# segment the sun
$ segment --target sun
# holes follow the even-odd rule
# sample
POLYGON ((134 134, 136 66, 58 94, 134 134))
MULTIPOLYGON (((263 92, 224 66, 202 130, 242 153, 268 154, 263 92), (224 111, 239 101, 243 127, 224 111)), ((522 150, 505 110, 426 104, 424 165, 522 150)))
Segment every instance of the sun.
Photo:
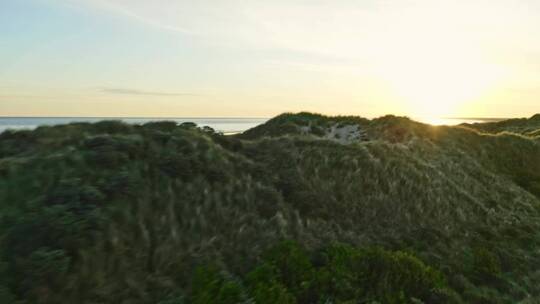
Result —
POLYGON ((386 77, 392 89, 403 99, 406 112, 411 113, 415 116, 436 119, 456 115, 460 112, 466 110, 467 104, 472 102, 493 87, 499 75, 492 68, 470 63, 461 63, 423 60, 403 64, 395 71, 386 77))
POLYGON ((482 62, 481 57, 473 56, 471 52, 446 47, 432 47, 427 50, 423 47, 419 46, 382 55, 379 67, 380 74, 389 87, 401 100, 399 111, 411 116, 436 121, 441 118, 457 115, 461 115, 466 112, 471 103, 496 86, 502 75, 502 71, 498 66, 482 62))

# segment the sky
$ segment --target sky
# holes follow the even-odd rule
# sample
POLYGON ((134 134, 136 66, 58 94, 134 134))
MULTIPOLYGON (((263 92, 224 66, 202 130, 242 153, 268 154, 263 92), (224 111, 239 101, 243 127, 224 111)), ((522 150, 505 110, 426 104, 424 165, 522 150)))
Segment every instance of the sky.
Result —
POLYGON ((0 116, 213 117, 269 117, 285 112, 311 111, 333 115, 356 115, 372 117, 390 114, 418 117, 526 117, 540 112, 540 1, 534 0, 271 0, 0 0, 0 116))

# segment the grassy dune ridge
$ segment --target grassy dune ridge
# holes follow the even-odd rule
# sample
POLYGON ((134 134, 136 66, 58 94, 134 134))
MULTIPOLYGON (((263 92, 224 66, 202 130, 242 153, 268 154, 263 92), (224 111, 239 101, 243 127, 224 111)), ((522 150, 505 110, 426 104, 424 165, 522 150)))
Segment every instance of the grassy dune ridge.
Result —
POLYGON ((310 113, 283 114, 262 125, 235 136, 224 136, 208 128, 200 129, 193 125, 161 122, 135 126, 113 121, 41 127, 33 131, 8 131, 0 134, 0 300, 7 303, 376 303, 538 303, 540 287, 540 116, 494 123, 434 127, 402 117, 387 116, 371 120, 355 117, 330 117, 310 113))

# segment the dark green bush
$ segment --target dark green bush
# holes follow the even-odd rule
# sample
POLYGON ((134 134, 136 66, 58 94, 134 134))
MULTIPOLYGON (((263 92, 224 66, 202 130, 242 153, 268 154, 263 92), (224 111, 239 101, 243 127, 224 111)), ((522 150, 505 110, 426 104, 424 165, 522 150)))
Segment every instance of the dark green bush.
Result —
POLYGON ((192 302, 195 304, 207 304, 214 303, 235 304, 241 302, 244 298, 242 287, 236 282, 223 276, 214 266, 207 266, 205 267, 197 267, 193 281, 192 302))
POLYGON ((301 246, 294 242, 286 241, 272 248, 265 253, 261 262, 241 280, 234 279, 214 266, 198 267, 193 280, 192 303, 238 303, 249 298, 257 303, 348 303, 369 302, 392 303, 416 303, 414 298, 428 303, 461 303, 460 297, 447 287, 442 274, 425 265, 413 256, 400 252, 392 252, 381 249, 360 249, 342 245, 335 245, 311 254, 312 258, 301 246))
POLYGON ((476 273, 479 277, 479 281, 491 280, 501 274, 501 263, 499 257, 491 251, 486 248, 475 248, 473 252, 474 265, 474 269, 476 273))

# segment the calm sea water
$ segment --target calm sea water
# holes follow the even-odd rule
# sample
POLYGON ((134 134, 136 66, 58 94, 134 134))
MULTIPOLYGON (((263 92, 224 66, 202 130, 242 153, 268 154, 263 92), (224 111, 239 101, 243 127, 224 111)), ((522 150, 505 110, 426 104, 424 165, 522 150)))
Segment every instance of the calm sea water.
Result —
MULTIPOLYGON (((193 122, 200 126, 208 126, 220 132, 228 134, 241 132, 254 127, 267 121, 267 118, 95 118, 73 117, 61 117, 63 118, 53 117, 24 118, 16 117, 0 117, 0 133, 8 129, 18 130, 19 129, 33 129, 39 126, 48 126, 60 124, 65 124, 73 122, 96 122, 102 120, 120 120, 128 123, 137 124, 142 124, 147 122, 164 120, 173 121, 180 123, 185 122, 193 122)), ((497 121, 503 119, 491 118, 454 118, 432 119, 425 119, 419 118, 418 121, 438 125, 455 125, 463 123, 471 123, 497 121)))

